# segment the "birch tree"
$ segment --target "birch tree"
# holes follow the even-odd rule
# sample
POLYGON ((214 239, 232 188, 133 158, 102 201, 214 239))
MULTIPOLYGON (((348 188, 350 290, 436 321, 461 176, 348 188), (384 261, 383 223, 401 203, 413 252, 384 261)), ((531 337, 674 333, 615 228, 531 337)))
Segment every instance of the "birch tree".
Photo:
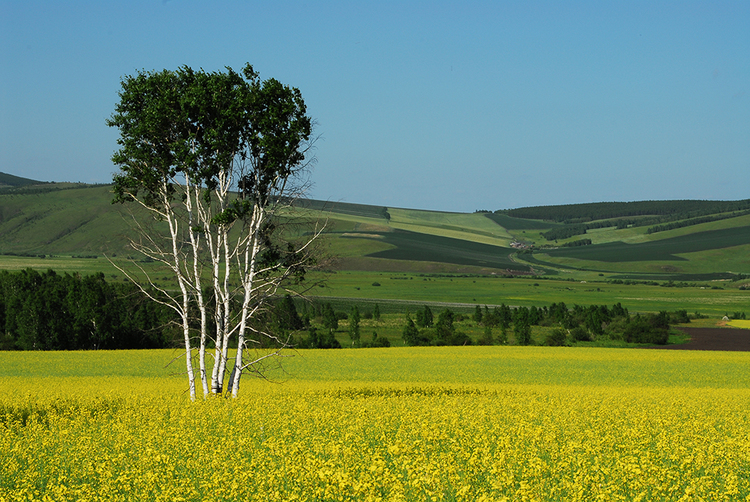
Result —
POLYGON ((304 241, 284 240, 284 222, 289 221, 290 208, 304 188, 303 174, 314 159, 310 157, 312 124, 299 90, 272 79, 262 81, 249 64, 238 74, 228 67, 226 72, 209 73, 184 67, 175 71, 145 72, 123 78, 119 102, 107 125, 120 129, 119 150, 111 157, 120 170, 114 176, 114 202, 135 203, 152 215, 162 231, 157 233, 138 221, 139 239, 132 242, 134 248, 169 269, 176 279, 177 291, 157 286, 141 267, 138 274, 124 270, 153 300, 173 308, 181 317, 187 375, 191 398, 196 396, 196 373, 193 367, 193 349, 198 350, 198 378, 204 395, 224 393, 225 376, 232 367, 231 393, 237 396, 241 375, 250 371, 262 372, 262 363, 286 346, 286 341, 263 327, 258 319, 291 278, 300 278, 314 258, 311 245, 322 230, 316 227, 304 241), (276 350, 257 354, 250 350, 264 341, 272 341, 276 350), (229 347, 235 343, 238 347, 233 361, 229 359, 229 347), (215 346, 209 357, 210 342, 215 346))

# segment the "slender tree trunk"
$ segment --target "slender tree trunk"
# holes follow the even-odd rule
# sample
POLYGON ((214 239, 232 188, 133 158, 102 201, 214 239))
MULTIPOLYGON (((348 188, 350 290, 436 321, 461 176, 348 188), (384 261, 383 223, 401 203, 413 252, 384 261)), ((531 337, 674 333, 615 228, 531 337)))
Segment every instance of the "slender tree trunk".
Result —
POLYGON ((222 336, 222 340, 219 364, 220 364, 218 373, 219 385, 223 390, 224 381, 228 359, 229 342, 232 332, 231 303, 231 293, 229 280, 231 269, 231 260, 228 231, 225 231, 223 238, 225 271, 221 288, 222 294, 221 314, 222 324, 222 332, 216 334, 222 336))
MULTIPOLYGON (((213 213, 210 205, 203 218, 210 249, 215 310, 214 319, 216 326, 214 336, 215 343, 214 360, 211 381, 211 392, 215 394, 223 392, 229 342, 231 334, 231 315, 230 306, 231 294, 229 280, 231 272, 231 257, 229 253, 229 232, 233 226, 222 223, 215 224, 212 220, 213 213), (224 264, 224 270, 222 275, 221 268, 222 260, 224 264), (215 241, 211 239, 215 234, 215 241)), ((230 170, 222 170, 218 175, 218 183, 214 191, 217 214, 222 214, 228 207, 232 178, 230 170)))
POLYGON ((215 329, 214 338, 215 342, 214 359, 211 381, 211 393, 218 394, 223 391, 223 381, 219 377, 220 368, 223 368, 222 359, 222 351, 224 339, 224 332, 225 326, 223 316, 223 292, 221 288, 220 273, 220 260, 222 244, 222 233, 220 228, 217 237, 216 248, 213 242, 210 243, 212 264, 212 275, 214 294, 214 306, 215 310, 214 315, 215 329))
POLYGON ((216 328, 215 337, 216 343, 214 359, 214 367, 212 375, 212 392, 220 394, 223 390, 229 347, 229 341, 232 332, 231 319, 231 294, 229 281, 231 270, 231 257, 229 252, 228 233, 226 226, 222 225, 218 233, 216 251, 213 266, 214 270, 213 275, 215 295, 215 316, 216 328), (224 263, 223 276, 220 271, 222 259, 224 263))
POLYGON ((234 398, 238 395, 240 378, 243 368, 242 356, 245 345, 245 335, 247 328, 247 321, 249 317, 249 308, 254 295, 255 277, 258 255, 260 247, 260 237, 261 225, 264 220, 264 213, 263 208, 256 204, 253 211, 250 236, 244 251, 244 264, 241 276, 244 290, 244 295, 238 335, 238 346, 235 361, 235 371, 234 380, 232 383, 232 394, 234 398))
MULTIPOLYGON (((189 328, 189 319, 187 315, 183 315, 182 320, 186 359, 186 368, 188 376, 189 390, 191 400, 194 401, 196 397, 196 393, 195 378, 192 361, 192 351, 189 328)), ((182 281, 179 282, 183 293, 183 308, 186 313, 189 306, 189 297, 182 281)))
POLYGON ((200 186, 191 184, 190 176, 186 176, 185 187, 185 203, 188 220, 188 230, 192 254, 192 288, 196 296, 200 320, 199 357, 199 377, 203 388, 204 398, 209 394, 205 359, 206 351, 207 323, 206 305, 204 301, 200 267, 201 250, 200 236, 195 229, 198 223, 196 219, 200 220, 202 215, 200 193, 200 186))
POLYGON ((186 367, 188 378, 190 396, 191 400, 195 400, 196 395, 195 384, 195 376, 192 363, 192 351, 189 327, 189 293, 183 272, 181 263, 178 243, 179 237, 178 228, 178 224, 171 207, 168 197, 168 187, 165 179, 162 185, 162 196, 168 222, 172 244, 172 256, 174 269, 182 295, 182 307, 180 314, 182 321, 183 334, 186 354, 186 367))

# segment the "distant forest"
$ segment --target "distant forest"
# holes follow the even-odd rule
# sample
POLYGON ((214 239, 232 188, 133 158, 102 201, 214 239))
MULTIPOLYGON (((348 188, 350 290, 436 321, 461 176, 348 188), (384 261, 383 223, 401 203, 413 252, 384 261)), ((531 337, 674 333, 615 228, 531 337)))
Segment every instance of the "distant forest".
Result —
MULTIPOLYGON (((150 299, 135 285, 129 282, 107 282, 104 275, 59 274, 52 270, 40 273, 31 268, 18 272, 0 271, 0 350, 101 350, 166 348, 179 346, 182 335, 180 320, 173 309, 150 299)), ((274 299, 269 310, 255 317, 251 322, 255 328, 269 329, 286 335, 304 327, 290 296, 274 299)), ((191 327, 197 333, 200 327, 196 316, 191 327)), ((152 295, 158 298, 157 291, 150 291, 152 295)), ((270 343, 265 341, 260 346, 270 343)))
POLYGON ((552 228, 541 234, 550 241, 586 234, 590 229, 613 227, 620 229, 636 226, 648 226, 647 233, 655 233, 750 214, 750 199, 736 201, 711 201, 689 200, 594 203, 553 206, 539 206, 507 210, 500 210, 486 216, 501 224, 501 219, 513 218, 539 220, 546 222, 552 228))
POLYGON ((171 346, 174 314, 171 309, 149 300, 131 283, 107 283, 102 273, 86 276, 65 274, 61 275, 51 270, 41 273, 28 269, 20 272, 0 271, 0 350, 73 350, 162 348, 171 346))
POLYGON ((518 218, 541 220, 567 224, 587 222, 597 220, 642 216, 657 216, 680 215, 686 218, 711 214, 750 210, 750 199, 737 201, 676 200, 667 201, 606 202, 549 206, 537 206, 497 211, 495 212, 518 218))

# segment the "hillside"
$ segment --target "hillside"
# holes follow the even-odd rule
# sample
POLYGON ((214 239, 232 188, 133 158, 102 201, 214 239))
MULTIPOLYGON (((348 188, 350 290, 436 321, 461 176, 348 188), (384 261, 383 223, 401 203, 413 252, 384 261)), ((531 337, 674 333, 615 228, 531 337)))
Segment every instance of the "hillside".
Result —
MULTIPOLYGON (((308 220, 326 221, 325 248, 331 259, 324 262, 327 269, 394 272, 488 274, 568 274, 589 271, 614 277, 630 275, 678 279, 689 275, 750 274, 750 201, 676 201, 632 203, 607 203, 527 208, 489 213, 452 213, 310 200, 299 204, 299 213, 308 220)), ((74 256, 133 255, 127 243, 132 219, 128 206, 111 204, 110 187, 103 185, 39 184, 35 181, 4 174, 0 178, 7 188, 0 191, 0 254, 74 256)))
POLYGON ((24 178, 1 172, 0 173, 0 190, 10 188, 14 188, 32 185, 40 185, 44 183, 39 181, 24 178))
POLYGON ((27 254, 37 255, 41 254, 98 255, 126 252, 128 226, 121 207, 110 204, 112 196, 108 185, 89 186, 67 188, 51 187, 33 190, 0 192, 0 253, 27 254))

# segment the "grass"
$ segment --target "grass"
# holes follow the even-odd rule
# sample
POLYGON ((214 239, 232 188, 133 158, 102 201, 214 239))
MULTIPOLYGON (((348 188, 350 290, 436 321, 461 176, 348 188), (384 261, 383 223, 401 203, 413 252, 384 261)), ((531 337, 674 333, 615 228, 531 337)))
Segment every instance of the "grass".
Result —
MULTIPOLYGON (((323 298, 348 298, 356 300, 401 300, 414 303, 435 302, 443 304, 488 305, 509 305, 542 306, 562 302, 569 305, 614 304, 619 302, 634 312, 656 312, 663 310, 687 309, 691 313, 697 311, 717 317, 746 308, 750 299, 750 291, 737 289, 749 281, 732 282, 728 281, 698 282, 694 287, 667 288, 642 284, 612 284, 605 282, 610 274, 585 273, 576 275, 587 280, 566 280, 564 272, 559 279, 525 278, 507 278, 498 276, 473 274, 456 275, 450 270, 430 269, 428 262, 421 262, 426 268, 420 273, 408 272, 420 263, 403 261, 406 272, 366 272, 356 271, 329 273, 309 272, 307 284, 324 280, 323 287, 315 287, 307 294, 323 298)), ((60 273, 77 273, 87 274, 103 272, 108 280, 124 280, 122 274, 103 258, 91 259, 73 258, 61 256, 42 259, 36 257, 0 256, 0 268, 11 270, 28 268, 44 271, 50 268, 60 273)), ((167 272, 159 270, 156 264, 141 264, 152 271, 162 284, 170 284, 171 277, 167 272)))
POLYGON ((750 245, 741 245, 690 253, 680 253, 675 255, 676 260, 642 261, 613 262, 607 261, 581 260, 567 257, 551 256, 542 251, 534 254, 533 259, 526 255, 519 256, 523 261, 543 267, 553 268, 586 269, 596 271, 626 273, 648 273, 662 275, 665 279, 674 274, 706 274, 727 272, 750 274, 750 245))
POLYGON ((9 187, 21 187, 31 185, 39 185, 44 183, 38 181, 16 176, 6 173, 0 172, 0 188, 9 187))
POLYGON ((632 312, 657 312, 663 310, 671 311, 685 309, 692 313, 696 311, 716 317, 742 309, 750 300, 750 291, 737 290, 737 283, 726 282, 700 283, 692 287, 669 288, 640 284, 610 284, 594 274, 601 282, 530 278, 506 278, 495 276, 441 276, 398 273, 340 272, 326 276, 325 288, 316 288, 309 293, 318 297, 340 297, 358 299, 393 300, 397 299, 413 302, 434 302, 472 305, 509 305, 542 306, 562 302, 568 305, 612 305, 619 302, 632 312), (711 289, 719 286, 726 289, 711 289))
POLYGON ((82 187, 28 194, 16 194, 12 192, 0 192, 0 252, 44 254, 122 254, 127 252, 127 240, 124 235, 129 229, 121 211, 124 207, 110 204, 111 194, 109 186, 82 187))
POLYGON ((510 231, 519 230, 548 230, 563 225, 559 223, 511 217, 506 214, 500 213, 484 213, 484 216, 497 224, 510 231))
POLYGON ((24 256, 0 255, 0 268, 4 270, 16 271, 30 268, 40 271, 45 271, 51 269, 61 273, 73 273, 90 274, 102 272, 106 275, 108 280, 123 276, 104 258, 73 258, 70 256, 49 256, 45 258, 40 258, 36 256, 24 256))

